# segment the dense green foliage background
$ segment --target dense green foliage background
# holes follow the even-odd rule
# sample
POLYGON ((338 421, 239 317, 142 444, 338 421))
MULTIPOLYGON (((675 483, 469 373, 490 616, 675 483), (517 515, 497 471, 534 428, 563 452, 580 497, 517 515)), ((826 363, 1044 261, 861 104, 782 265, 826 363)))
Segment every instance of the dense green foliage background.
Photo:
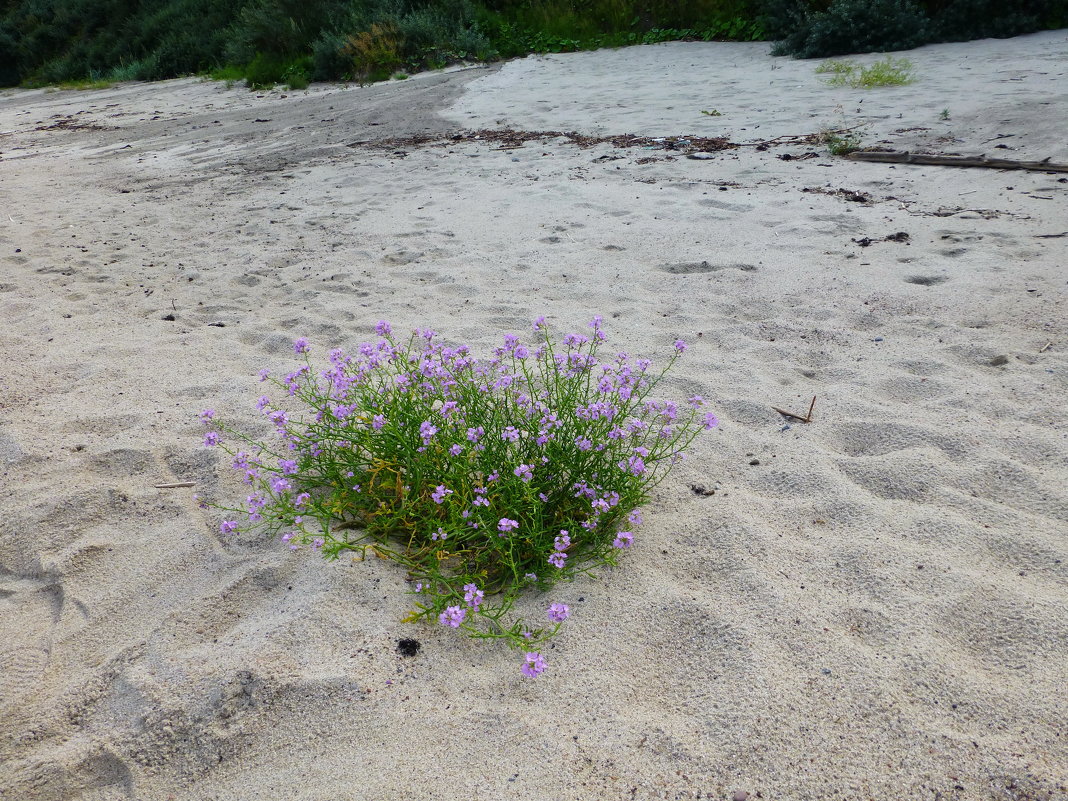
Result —
POLYGON ((963 41, 984 38, 1004 38, 1046 29, 1068 27, 1068 0, 761 0, 762 21, 768 38, 776 41, 773 54, 811 58, 877 51, 881 52, 908 49, 932 42, 963 41))
POLYGON ((83 80, 152 80, 192 73, 216 72, 217 77, 248 78, 252 85, 285 82, 301 87, 309 80, 380 79, 396 71, 438 67, 462 59, 489 60, 532 52, 559 51, 686 38, 759 39, 762 34, 752 0, 0 0, 0 85, 53 83, 83 80))
POLYGON ((253 87, 281 82, 300 88, 312 80, 378 80, 399 72, 438 67, 463 59, 491 60, 535 52, 553 52, 681 39, 777 40, 776 53, 812 57, 909 48, 928 42, 1003 36, 1068 25, 1068 0, 0 0, 0 85, 35 85, 76 81, 155 80, 194 72, 247 81, 253 87))

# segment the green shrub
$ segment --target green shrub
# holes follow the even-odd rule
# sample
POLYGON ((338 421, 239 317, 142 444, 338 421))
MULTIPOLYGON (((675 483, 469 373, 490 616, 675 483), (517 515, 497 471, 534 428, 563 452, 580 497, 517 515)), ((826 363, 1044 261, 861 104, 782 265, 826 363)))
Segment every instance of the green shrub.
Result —
MULTIPOLYGON (((809 12, 800 17, 796 27, 777 43, 772 52, 777 55, 789 54, 801 58, 813 58, 855 53, 892 51, 910 49, 929 41, 929 22, 923 9, 911 0, 834 0, 826 11, 809 12)), ((771 26, 777 32, 781 27, 771 26)))
POLYGON ((244 69, 246 81, 249 88, 258 90, 269 89, 284 81, 284 76, 289 64, 277 56, 259 53, 244 69))
POLYGON ((933 12, 933 25, 937 41, 964 41, 982 38, 1005 38, 1049 28, 1068 26, 1068 0, 950 0, 933 12))
POLYGON ((305 56, 294 60, 288 64, 282 73, 281 82, 285 84, 289 90, 298 90, 307 88, 309 86, 313 69, 313 59, 309 56, 305 56))
POLYGON ((772 54, 811 58, 864 52, 902 50, 933 42, 968 40, 989 37, 1007 37, 1039 30, 1068 26, 1068 0, 759 0, 758 19, 768 37, 776 42, 772 54))
POLYGON ((387 22, 382 24, 374 23, 369 29, 348 37, 344 52, 351 60, 355 75, 362 80, 373 81, 384 80, 404 65, 404 60, 402 54, 403 40, 399 29, 395 23, 387 22))
POLYGON ((350 58, 345 55, 346 38, 338 33, 330 31, 322 31, 312 46, 312 79, 318 81, 340 80, 349 77, 352 67, 350 58))

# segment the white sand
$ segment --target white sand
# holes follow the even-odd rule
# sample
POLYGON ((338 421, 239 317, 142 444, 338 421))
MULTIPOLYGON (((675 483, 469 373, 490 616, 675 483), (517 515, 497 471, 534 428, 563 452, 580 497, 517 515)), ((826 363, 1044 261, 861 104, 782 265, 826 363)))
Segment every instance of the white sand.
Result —
POLYGON ((729 798, 741 790, 763 799, 1039 799, 1064 797, 1068 774, 1068 238, 1042 238, 1068 231, 1068 175, 857 163, 832 158, 816 146, 745 147, 696 162, 664 151, 533 143, 514 151, 477 143, 376 151, 348 143, 462 126, 728 137, 741 143, 864 123, 865 144, 1068 163, 1068 37, 1063 30, 1009 40, 932 46, 908 53, 921 77, 913 86, 869 91, 824 87, 810 63, 768 57, 766 45, 685 43, 540 58, 375 87, 254 94, 192 79, 84 93, 9 92, 0 97, 0 478, 0 799, 574 799, 729 798), (661 357, 678 335, 694 343, 670 389, 707 396, 724 422, 659 489, 621 570, 552 593, 575 610, 540 679, 523 680, 514 652, 399 621, 408 607, 402 571, 384 562, 332 564, 249 537, 226 541, 185 489, 155 490, 155 483, 194 480, 201 493, 235 499, 242 490, 215 452, 202 449, 195 413, 209 405, 234 424, 257 426, 255 370, 292 366, 292 339, 308 335, 318 352, 363 341, 382 316, 401 328, 428 326, 483 350, 543 313, 563 332, 580 326, 601 312, 615 347, 661 357), (802 411, 816 395, 815 421, 787 427, 772 406, 802 411), (422 641, 414 659, 395 652, 400 636, 422 641), (902 231, 908 242, 854 243, 902 231), (693 483, 722 486, 711 498, 692 493, 693 483), (851 202, 841 189, 870 194, 870 203, 851 202))

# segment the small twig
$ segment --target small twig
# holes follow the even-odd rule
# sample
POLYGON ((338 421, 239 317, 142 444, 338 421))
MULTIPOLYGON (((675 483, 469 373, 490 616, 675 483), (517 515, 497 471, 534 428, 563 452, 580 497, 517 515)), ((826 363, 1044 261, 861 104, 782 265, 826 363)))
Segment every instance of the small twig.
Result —
POLYGON ((814 396, 810 405, 810 408, 807 415, 803 416, 775 407, 770 407, 775 411, 786 417, 791 418, 803 423, 808 423, 812 421, 812 416, 816 400, 816 396, 814 396))
POLYGON ((1055 234, 1047 234, 1035 235, 1035 238, 1061 238, 1068 237, 1068 231, 1063 232, 1055 234))
POLYGON ((166 489, 179 488, 194 487, 197 482, 187 481, 177 482, 165 483, 154 485, 155 488, 160 489, 166 489))
POLYGON ((1053 341, 1049 341, 1037 352, 1042 353, 1051 348, 1053 344, 1053 341))

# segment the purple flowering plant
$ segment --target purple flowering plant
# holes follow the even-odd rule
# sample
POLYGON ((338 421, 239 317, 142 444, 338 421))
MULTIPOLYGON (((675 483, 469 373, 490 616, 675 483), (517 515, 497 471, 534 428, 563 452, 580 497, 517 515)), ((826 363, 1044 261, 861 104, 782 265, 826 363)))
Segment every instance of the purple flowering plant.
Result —
POLYGON ((652 398, 653 390, 687 348, 679 339, 661 371, 622 352, 604 360, 599 355, 606 338, 599 315, 590 324, 590 334, 569 334, 554 344, 541 317, 534 324, 534 342, 527 346, 511 333, 489 358, 475 358, 468 347, 444 345, 433 331, 417 329, 406 341, 398 340, 385 320, 376 325, 377 340, 362 344, 352 353, 330 350, 328 366, 316 372, 310 362, 312 347, 301 337, 293 348, 306 362, 281 380, 261 370, 261 380, 274 383, 288 399, 278 404, 264 395, 255 406, 275 427, 275 436, 261 442, 228 427, 211 412, 199 415, 209 429, 203 443, 228 452, 250 488, 246 506, 216 506, 228 514, 219 527, 222 534, 262 527, 295 550, 305 544, 334 560, 348 551, 364 556, 367 550, 405 566, 414 590, 414 609, 405 621, 429 621, 478 637, 502 639, 524 653, 523 675, 537 676, 546 666, 536 647, 556 634, 569 614, 567 606, 554 602, 547 611, 548 626, 533 625, 511 614, 518 597, 528 590, 548 591, 557 583, 611 564, 633 543, 642 505, 701 430, 718 423, 697 396, 682 405, 652 398))

